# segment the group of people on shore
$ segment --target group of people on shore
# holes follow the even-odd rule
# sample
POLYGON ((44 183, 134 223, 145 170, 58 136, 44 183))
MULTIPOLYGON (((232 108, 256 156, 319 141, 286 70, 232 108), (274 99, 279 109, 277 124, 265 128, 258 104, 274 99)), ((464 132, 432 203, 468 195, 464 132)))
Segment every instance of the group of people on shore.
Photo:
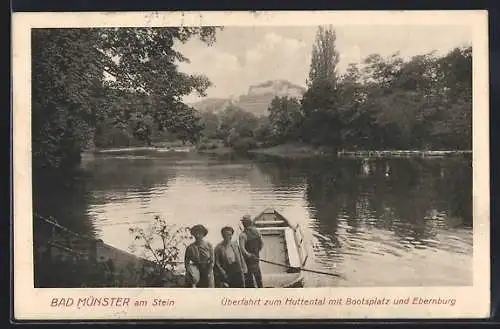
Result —
POLYGON ((259 256, 263 246, 263 240, 261 234, 254 226, 253 221, 249 215, 245 215, 241 220, 244 229, 239 236, 237 240, 233 240, 234 229, 228 226, 221 228, 222 241, 213 248, 210 242, 204 239, 209 231, 202 225, 195 225, 189 230, 195 239, 186 249, 184 262, 186 269, 186 287, 207 288, 263 288, 262 275, 259 256))

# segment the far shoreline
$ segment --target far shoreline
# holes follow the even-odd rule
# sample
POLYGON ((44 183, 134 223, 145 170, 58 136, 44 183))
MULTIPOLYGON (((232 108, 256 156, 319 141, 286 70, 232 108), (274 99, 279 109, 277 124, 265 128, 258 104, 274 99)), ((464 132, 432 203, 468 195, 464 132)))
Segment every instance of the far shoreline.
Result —
MULTIPOLYGON (((330 150, 323 147, 316 147, 305 144, 292 144, 288 143, 270 147, 255 148, 243 151, 239 151, 229 147, 221 146, 210 149, 202 149, 198 148, 194 145, 176 146, 157 145, 147 146, 138 146, 128 147, 128 146, 109 148, 98 148, 85 151, 84 154, 107 154, 128 152, 147 151, 165 153, 174 152, 193 153, 217 155, 221 156, 226 155, 240 153, 245 153, 291 159, 302 158, 332 157, 336 155, 330 150)), ((344 158, 372 158, 395 157, 406 157, 410 158, 421 157, 444 157, 464 155, 471 155, 473 150, 343 150, 337 152, 336 156, 344 158)))

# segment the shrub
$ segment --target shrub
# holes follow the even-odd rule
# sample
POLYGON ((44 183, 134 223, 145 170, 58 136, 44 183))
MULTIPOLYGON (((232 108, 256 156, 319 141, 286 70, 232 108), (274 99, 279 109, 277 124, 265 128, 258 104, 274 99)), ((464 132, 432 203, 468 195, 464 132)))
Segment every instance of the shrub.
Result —
POLYGON ((235 150, 238 151, 245 151, 256 148, 257 146, 257 142, 254 138, 250 137, 242 137, 244 138, 240 138, 233 140, 230 146, 235 150))

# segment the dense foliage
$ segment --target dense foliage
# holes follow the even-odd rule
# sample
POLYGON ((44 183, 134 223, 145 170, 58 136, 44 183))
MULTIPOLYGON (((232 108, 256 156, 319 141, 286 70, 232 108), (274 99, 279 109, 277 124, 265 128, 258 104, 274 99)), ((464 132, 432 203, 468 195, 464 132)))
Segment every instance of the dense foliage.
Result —
POLYGON ((417 56, 405 61, 397 53, 387 58, 376 55, 369 56, 362 65, 352 65, 346 74, 339 81, 340 104, 339 109, 342 124, 341 129, 341 147, 346 148, 379 149, 472 149, 472 49, 468 48, 456 48, 441 58, 432 53, 417 56))
POLYGON ((339 105, 339 90, 337 69, 336 67, 339 61, 339 54, 335 47, 336 36, 334 31, 323 27, 319 27, 313 47, 311 63, 308 83, 308 88, 302 99, 302 108, 304 119, 302 134, 305 141, 315 145, 329 145, 336 147, 340 145, 340 133, 341 127, 339 105))
POLYGON ((472 136, 472 47, 458 48, 441 57, 433 53, 415 56, 406 61, 397 53, 385 58, 376 54, 370 55, 361 64, 351 64, 345 74, 339 76, 336 72, 338 55, 335 49, 335 33, 333 29, 319 28, 316 43, 313 51, 309 87, 302 100, 302 107, 305 120, 302 133, 304 138, 310 142, 337 148, 358 149, 471 149, 472 136), (318 69, 323 66, 324 74, 318 74, 318 69))
POLYGON ((397 53, 385 58, 377 54, 370 55, 360 64, 350 64, 344 75, 338 73, 339 54, 335 47, 336 36, 334 29, 319 27, 313 51, 307 90, 301 100, 285 97, 276 97, 269 106, 267 118, 258 118, 240 109, 229 108, 218 115, 206 112, 201 120, 207 128, 201 132, 208 139, 218 138, 226 140, 226 145, 231 146, 243 136, 247 139, 246 146, 277 144, 298 141, 335 150, 344 149, 425 149, 470 150, 472 146, 472 47, 457 47, 441 57, 433 52, 404 59, 397 53), (249 137, 253 139, 253 143, 248 142, 249 137))
POLYGON ((202 95, 210 83, 206 77, 181 73, 177 67, 178 63, 189 60, 175 50, 174 44, 198 36, 209 45, 215 41, 215 28, 38 29, 33 31, 33 162, 35 168, 70 168, 78 163, 81 152, 89 143, 99 147, 150 145, 156 138, 188 141, 206 147, 216 147, 207 141, 215 140, 230 147, 241 149, 298 141, 335 150, 344 149, 472 149, 472 47, 460 47, 440 56, 433 52, 406 59, 397 53, 387 57, 372 53, 362 63, 351 64, 344 74, 338 72, 339 53, 336 48, 336 36, 333 28, 319 27, 313 48, 307 90, 301 100, 286 97, 276 98, 269 104, 268 117, 258 117, 230 104, 222 113, 200 113, 181 102, 182 97, 195 91, 202 95))
POLYGON ((90 143, 113 144, 113 139, 134 140, 149 144, 153 133, 167 131, 184 140, 196 140, 201 128, 196 111, 182 103, 182 97, 195 91, 202 95, 210 83, 206 77, 199 75, 189 75, 178 71, 178 63, 189 61, 174 48, 176 42, 185 42, 196 35, 209 45, 215 41, 216 28, 210 27, 199 28, 169 27, 165 28, 107 28, 85 29, 33 29, 32 34, 32 105, 33 165, 35 170, 42 168, 63 170, 72 168, 79 162, 81 151, 90 143))
POLYGON ((153 264, 152 268, 147 274, 141 277, 145 282, 146 285, 155 286, 175 285, 177 278, 175 274, 179 264, 182 264, 181 257, 182 253, 181 250, 185 250, 189 243, 192 242, 192 238, 187 227, 178 227, 155 215, 155 218, 151 225, 146 229, 139 227, 130 227, 129 232, 134 236, 134 243, 130 246, 134 250, 142 252, 142 256, 153 264))

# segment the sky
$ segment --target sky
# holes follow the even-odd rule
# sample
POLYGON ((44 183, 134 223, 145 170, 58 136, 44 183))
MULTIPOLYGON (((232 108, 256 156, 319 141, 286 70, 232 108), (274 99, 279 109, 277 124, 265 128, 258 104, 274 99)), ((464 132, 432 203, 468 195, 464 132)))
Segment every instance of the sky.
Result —
MULTIPOLYGON (((193 39, 176 47, 189 59, 191 63, 181 63, 180 70, 188 73, 205 74, 214 85, 207 90, 207 97, 223 98, 236 97, 247 92, 249 86, 269 80, 283 79, 304 87, 308 75, 312 49, 317 28, 316 26, 295 26, 291 27, 281 26, 227 27, 217 33, 217 42, 209 47, 197 39, 193 39)), ((358 63, 371 54, 376 53, 386 57, 398 51, 402 57, 407 58, 419 54, 435 51, 439 54, 444 54, 455 47, 471 44, 472 32, 468 26, 371 26, 334 26, 337 38, 336 46, 340 56, 338 71, 344 72, 349 63, 358 63)), ((193 94, 184 99, 188 102, 199 100, 198 96, 193 94)))

